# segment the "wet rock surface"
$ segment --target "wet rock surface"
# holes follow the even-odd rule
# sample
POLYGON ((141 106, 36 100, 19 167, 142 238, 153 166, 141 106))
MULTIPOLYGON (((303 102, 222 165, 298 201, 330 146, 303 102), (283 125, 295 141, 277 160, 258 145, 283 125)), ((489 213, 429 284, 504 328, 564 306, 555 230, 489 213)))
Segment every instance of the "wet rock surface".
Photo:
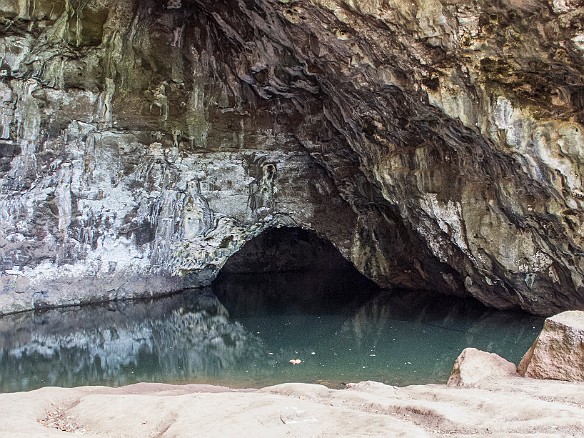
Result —
POLYGON ((582 6, 577 2, 536 1, 499 3, 470 1, 354 2, 339 0, 226 2, 153 0, 68 2, 0 1, 0 288, 0 313, 32 308, 152 295, 210 283, 228 258, 258 234, 271 227, 294 226, 309 229, 331 242, 357 269, 378 284, 473 296, 497 308, 519 307, 542 315, 584 307, 583 208, 582 170, 584 135, 584 38, 582 6))

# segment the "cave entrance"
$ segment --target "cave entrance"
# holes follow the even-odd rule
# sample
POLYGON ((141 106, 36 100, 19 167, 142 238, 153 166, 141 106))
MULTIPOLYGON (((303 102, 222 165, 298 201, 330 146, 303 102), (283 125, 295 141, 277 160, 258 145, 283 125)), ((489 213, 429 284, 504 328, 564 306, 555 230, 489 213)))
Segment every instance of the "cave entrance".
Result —
POLYGON ((299 313, 321 313, 338 312, 344 309, 350 311, 379 292, 378 286, 365 277, 328 241, 319 237, 316 233, 301 228, 291 227, 270 228, 248 242, 226 262, 212 286, 215 293, 233 316, 298 312, 299 313))
POLYGON ((456 358, 464 348, 472 347, 495 353, 517 363, 533 342, 542 323, 527 315, 514 315, 485 308, 476 301, 417 290, 380 290, 370 281, 359 273, 329 242, 318 237, 315 233, 297 228, 269 229, 250 241, 229 259, 212 286, 218 299, 225 308, 230 320, 243 330, 229 337, 226 342, 217 338, 214 326, 211 351, 241 351, 246 342, 255 341, 262 351, 251 352, 237 362, 237 370, 216 371, 244 381, 244 386, 263 386, 286 382, 320 383, 333 387, 343 387, 343 382, 372 380, 394 385, 446 382, 456 358))

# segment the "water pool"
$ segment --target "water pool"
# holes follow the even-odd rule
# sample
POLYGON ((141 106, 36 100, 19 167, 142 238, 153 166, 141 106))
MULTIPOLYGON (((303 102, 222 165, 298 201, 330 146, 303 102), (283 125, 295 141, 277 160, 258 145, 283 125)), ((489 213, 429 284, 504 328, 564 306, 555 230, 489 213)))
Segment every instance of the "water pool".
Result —
POLYGON ((207 383, 237 387, 256 387, 291 381, 322 383, 332 387, 341 387, 347 382, 374 380, 394 385, 446 382, 455 359, 464 348, 473 347, 496 353, 516 364, 535 339, 543 324, 543 318, 516 312, 503 312, 485 308, 474 301, 414 291, 371 291, 356 293, 357 284, 341 285, 331 279, 313 284, 314 277, 298 277, 297 273, 265 276, 232 276, 212 288, 186 291, 180 294, 155 300, 111 303, 97 306, 30 312, 0 317, 0 390, 4 392, 30 390, 43 386, 120 385, 138 382, 207 383))

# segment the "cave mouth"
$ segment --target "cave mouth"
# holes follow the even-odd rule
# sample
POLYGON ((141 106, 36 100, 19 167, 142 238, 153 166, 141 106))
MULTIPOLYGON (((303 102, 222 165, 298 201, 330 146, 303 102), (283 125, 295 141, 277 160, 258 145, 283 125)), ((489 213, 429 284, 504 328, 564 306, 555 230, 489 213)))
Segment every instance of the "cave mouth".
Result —
POLYGON ((380 292, 377 285, 357 271, 353 264, 344 258, 332 243, 318 236, 315 232, 295 227, 269 228, 246 243, 239 251, 229 258, 212 285, 213 291, 233 316, 281 313, 323 313, 351 311, 380 292))

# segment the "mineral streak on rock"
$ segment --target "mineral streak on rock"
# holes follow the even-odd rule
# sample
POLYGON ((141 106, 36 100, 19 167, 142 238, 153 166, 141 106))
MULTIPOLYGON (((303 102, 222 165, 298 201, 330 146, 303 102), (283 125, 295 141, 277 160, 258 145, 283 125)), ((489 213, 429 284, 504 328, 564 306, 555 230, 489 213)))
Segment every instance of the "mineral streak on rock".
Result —
POLYGON ((211 282, 227 259, 248 241, 270 227, 295 226, 309 229, 333 243, 361 272, 379 284, 474 296, 494 308, 518 307, 541 314, 584 307, 584 190, 582 186, 584 147, 584 13, 580 2, 534 0, 502 2, 437 0, 408 2, 363 0, 242 1, 176 0, 0 1, 0 312, 164 293, 211 282))

